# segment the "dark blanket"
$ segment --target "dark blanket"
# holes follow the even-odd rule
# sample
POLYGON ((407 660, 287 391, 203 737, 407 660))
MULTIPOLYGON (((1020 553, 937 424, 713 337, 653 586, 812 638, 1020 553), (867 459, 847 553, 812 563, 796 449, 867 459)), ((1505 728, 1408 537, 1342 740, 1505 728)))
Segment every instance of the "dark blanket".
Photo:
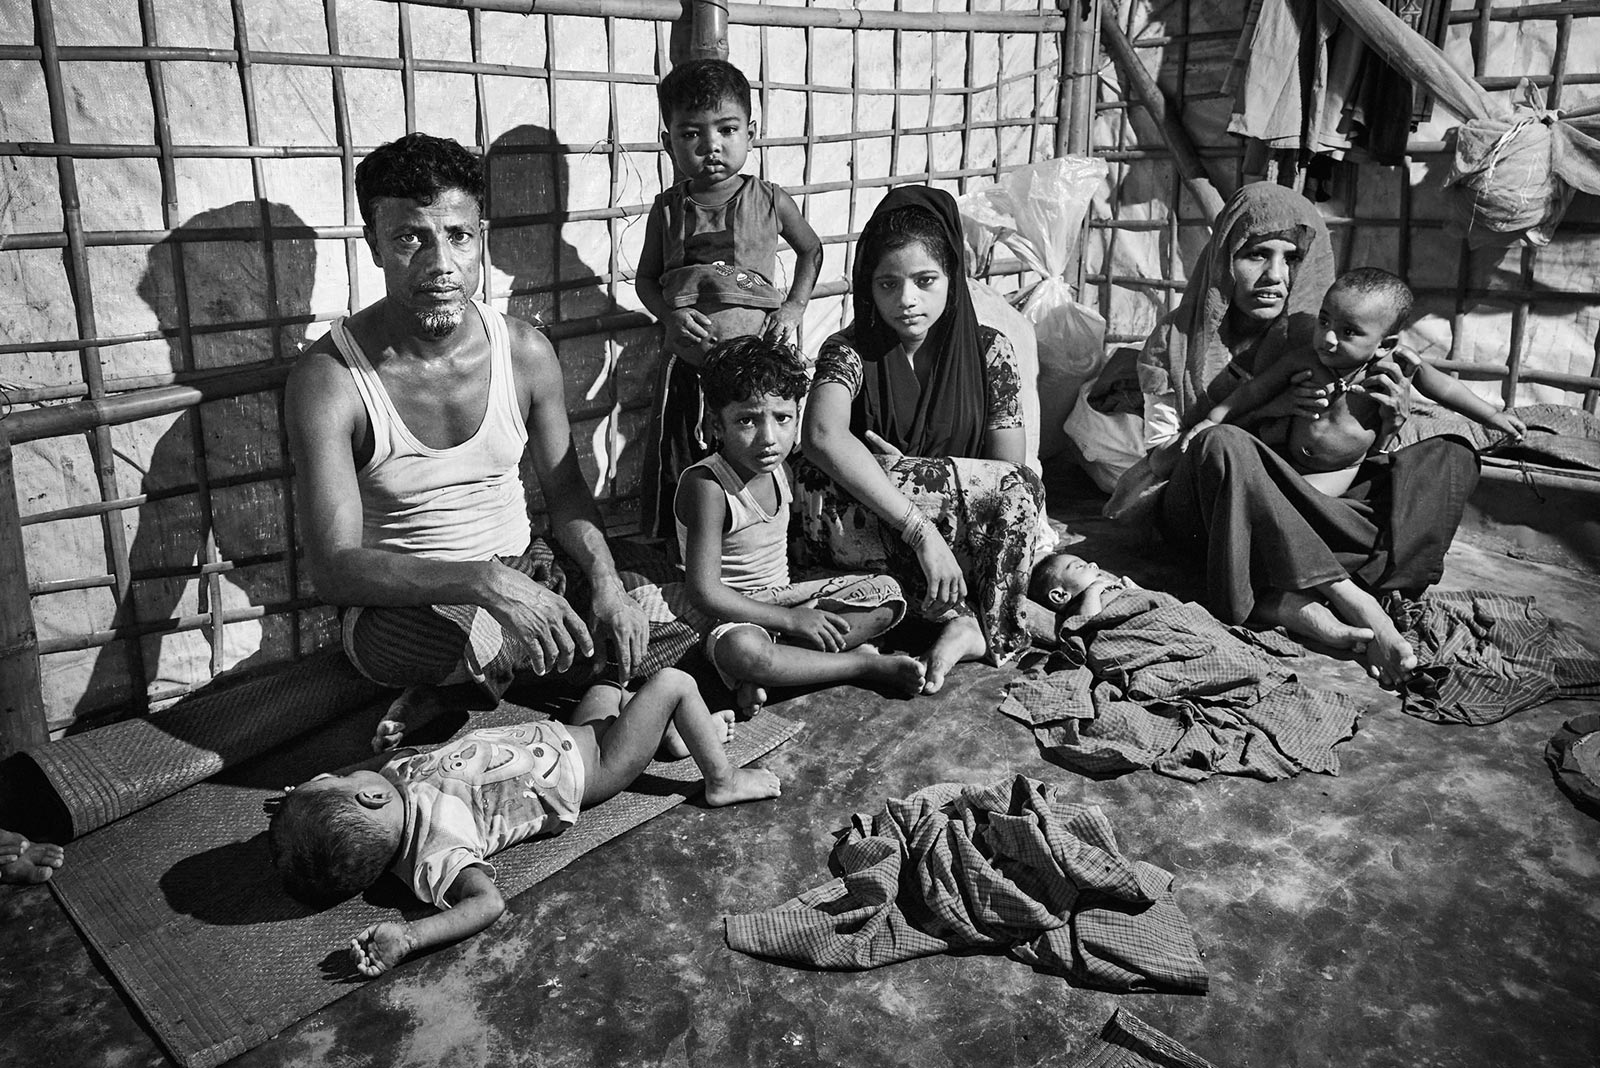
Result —
POLYGON ((1561 697, 1600 697, 1600 661, 1534 605, 1534 598, 1479 591, 1435 591, 1415 602, 1392 597, 1388 611, 1405 637, 1412 643, 1422 665, 1402 687, 1403 709, 1408 714, 1432 721, 1480 725, 1496 722, 1518 712, 1561 697))
POLYGON ((952 950, 991 948, 1078 984, 1114 991, 1204 992, 1209 982, 1189 926, 1173 898, 1171 873, 1120 854, 1107 818, 1098 806, 1070 801, 1060 788, 1020 776, 988 787, 940 784, 888 802, 875 817, 857 813, 836 844, 830 862, 842 876, 767 912, 725 917, 727 943, 741 952, 829 969, 862 970, 952 950))
POLYGON ((1192 783, 1221 773, 1276 781, 1306 770, 1337 775, 1339 762, 1332 748, 1355 733, 1359 712, 1344 694, 1306 687, 1280 658, 1299 655, 1304 650, 1280 634, 1225 626, 1201 606, 1164 593, 1134 588, 1118 595, 1093 617, 1069 616, 1058 624, 1061 647, 1010 687, 998 710, 1030 726, 1045 757, 1088 776, 1105 777, 1145 767, 1192 783))

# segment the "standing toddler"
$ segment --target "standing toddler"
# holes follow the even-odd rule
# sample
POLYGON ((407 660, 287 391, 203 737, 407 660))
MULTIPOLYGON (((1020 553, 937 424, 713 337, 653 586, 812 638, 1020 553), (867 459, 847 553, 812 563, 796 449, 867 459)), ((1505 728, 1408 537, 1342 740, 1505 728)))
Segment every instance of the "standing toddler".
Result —
POLYGON ((793 344, 821 266, 821 243, 792 198, 778 186, 742 172, 757 126, 752 122, 750 84, 737 68, 722 60, 694 60, 675 67, 658 85, 664 146, 682 179, 658 196, 649 214, 636 282, 641 302, 665 327, 664 357, 643 489, 643 522, 647 533, 669 539, 673 528, 672 501, 678 478, 687 467, 709 453, 702 434, 698 371, 713 343, 742 335, 766 335, 793 344), (786 294, 775 288, 777 243, 780 235, 795 253, 794 277, 786 294))

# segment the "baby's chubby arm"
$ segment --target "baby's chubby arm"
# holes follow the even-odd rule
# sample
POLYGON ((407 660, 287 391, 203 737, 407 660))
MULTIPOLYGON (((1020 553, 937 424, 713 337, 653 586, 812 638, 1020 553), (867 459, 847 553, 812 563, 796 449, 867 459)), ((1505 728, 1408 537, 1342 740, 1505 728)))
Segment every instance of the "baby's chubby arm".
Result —
POLYGON ((477 864, 461 870, 445 894, 450 909, 413 921, 387 921, 367 927, 351 940, 351 956, 355 967, 364 977, 377 977, 410 955, 421 950, 459 941, 490 927, 505 911, 504 899, 486 870, 477 864))
POLYGON ((780 234, 796 255, 794 276, 784 303, 769 314, 763 329, 763 335, 791 344, 797 343, 801 321, 819 275, 822 261, 822 243, 787 191, 777 189, 775 199, 780 234))
POLYGON ((1417 363, 1412 379, 1419 392, 1433 401, 1489 427, 1506 433, 1519 440, 1526 434, 1527 427, 1517 416, 1495 407, 1475 394, 1459 381, 1416 357, 1412 357, 1417 363))

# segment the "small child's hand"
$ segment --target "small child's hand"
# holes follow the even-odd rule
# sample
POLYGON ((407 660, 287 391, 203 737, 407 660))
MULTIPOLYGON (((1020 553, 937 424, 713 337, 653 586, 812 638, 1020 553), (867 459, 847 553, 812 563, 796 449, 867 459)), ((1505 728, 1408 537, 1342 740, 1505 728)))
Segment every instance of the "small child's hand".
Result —
POLYGON ((786 302, 768 315, 762 329, 762 337, 792 346, 797 345, 804 308, 786 302))
POLYGON ((1519 418, 1508 411, 1501 411, 1491 416, 1485 421, 1485 425, 1492 429, 1504 432, 1517 441, 1522 440, 1526 434, 1527 430, 1526 424, 1519 418))
POLYGON ((412 941, 408 924, 385 921, 368 927, 351 940, 351 955, 354 966, 361 974, 370 978, 379 976, 405 958, 412 948, 412 941))
POLYGON ((678 348, 681 343, 691 347, 703 347, 715 340, 713 336, 713 324, 705 314, 692 307, 674 309, 666 323, 669 347, 678 348))
POLYGON ((834 613, 812 608, 791 609, 790 634, 804 643, 828 652, 839 652, 849 631, 849 624, 844 618, 834 613))
POLYGON ((1203 419, 1183 434, 1179 440, 1178 446, 1179 452, 1185 452, 1191 442, 1200 432, 1219 424, 1209 419, 1203 419))

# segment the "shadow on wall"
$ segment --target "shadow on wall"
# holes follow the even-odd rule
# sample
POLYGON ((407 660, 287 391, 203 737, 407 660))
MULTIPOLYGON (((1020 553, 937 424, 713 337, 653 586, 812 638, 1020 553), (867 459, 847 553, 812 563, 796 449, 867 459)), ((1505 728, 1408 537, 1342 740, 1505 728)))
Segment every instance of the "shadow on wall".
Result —
MULTIPOLYGON (((289 463, 280 434, 281 389, 213 402, 181 413, 150 448, 139 491, 144 496, 129 552, 132 585, 128 599, 117 605, 112 626, 118 628, 210 611, 216 606, 235 608, 293 600, 287 563, 260 559, 292 548, 284 481, 269 476, 286 471, 289 463), (215 559, 225 566, 216 579, 192 577, 196 563, 215 559)), ((314 233, 287 205, 266 203, 273 230, 270 260, 260 237, 262 202, 247 199, 196 215, 150 251, 139 292, 168 336, 173 371, 219 368, 292 357, 305 342, 306 322, 310 314, 316 262, 314 233), (180 335, 181 284, 192 338, 187 355, 180 335), (275 278, 277 307, 269 307, 268 267, 275 278), (211 329, 237 322, 264 324, 246 329, 211 329), (195 240, 205 232, 220 230, 223 240, 195 240), (279 331, 280 348, 274 350, 273 330, 279 331)), ((77 709, 77 729, 105 722, 109 707, 126 702, 130 712, 140 710, 156 680, 192 686, 206 681, 219 669, 233 671, 290 657, 292 616, 280 615, 225 625, 221 663, 212 663, 213 628, 115 641, 101 648, 77 709)))
MULTIPOLYGON (((486 156, 487 205, 490 256, 494 268, 512 277, 508 313, 545 329, 581 326, 581 321, 625 311, 610 295, 601 276, 564 237, 563 226, 567 221, 567 161, 551 129, 528 123, 509 130, 492 143, 486 156)), ((618 512, 619 498, 636 498, 649 411, 647 401, 653 389, 659 357, 658 332, 651 326, 615 334, 599 332, 552 340, 561 363, 573 436, 585 476, 608 518, 618 512), (643 406, 619 413, 618 407, 643 406)), ((537 530, 545 505, 536 480, 525 467, 524 476, 537 530)))

